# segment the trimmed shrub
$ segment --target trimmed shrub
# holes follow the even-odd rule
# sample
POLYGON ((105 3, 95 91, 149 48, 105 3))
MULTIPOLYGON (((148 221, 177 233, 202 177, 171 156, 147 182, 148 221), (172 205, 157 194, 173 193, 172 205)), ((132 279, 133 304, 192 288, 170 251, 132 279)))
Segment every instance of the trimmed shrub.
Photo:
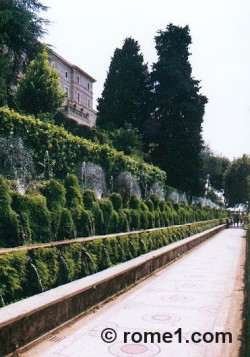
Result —
POLYGON ((155 250, 156 249, 154 239, 153 240, 154 235, 152 233, 154 232, 150 232, 149 237, 148 235, 149 246, 149 248, 150 246, 149 251, 155 250))
POLYGON ((154 208, 155 211, 159 209, 160 198, 155 194, 151 194, 153 195, 150 195, 150 200, 153 202, 154 208))
POLYGON ((148 252, 147 246, 144 239, 143 235, 140 235, 139 242, 140 254, 144 254, 148 252))
POLYGON ((50 220, 51 218, 50 213, 46 205, 46 201, 45 197, 39 194, 29 195, 21 195, 17 193, 12 195, 13 199, 12 205, 15 211, 25 220, 27 226, 28 224, 31 234, 31 239, 33 243, 38 242, 45 243, 51 241, 50 220))
POLYGON ((154 228, 155 226, 155 217, 153 212, 148 212, 148 224, 149 224, 148 228, 154 228))
POLYGON ((23 288, 25 292, 25 296, 32 296, 39 293, 43 292, 44 288, 43 287, 41 278, 37 268, 34 263, 31 257, 27 254, 26 273, 26 278, 23 285, 23 288))
POLYGON ((127 215, 122 208, 123 208, 123 204, 121 195, 118 193, 112 193, 109 198, 113 205, 114 210, 118 213, 118 220, 116 230, 116 232, 125 232, 129 230, 129 226, 128 219, 127 215))
POLYGON ((30 196, 26 194, 27 203, 27 207, 29 214, 30 225, 32 237, 33 242, 47 242, 51 241, 50 228, 50 213, 47 208, 46 204, 46 200, 43 196, 39 195, 30 196))
POLYGON ((104 219, 102 211, 95 193, 91 190, 85 190, 83 193, 83 204, 85 209, 89 210, 89 214, 92 216, 93 220, 91 224, 93 225, 92 229, 92 233, 95 234, 99 235, 103 234, 104 219))
POLYGON ((43 287, 44 290, 48 290, 55 287, 57 282, 57 276, 59 272, 58 253, 56 248, 40 248, 42 249, 37 249, 29 253, 31 258, 39 273, 43 287))
POLYGON ((130 237, 126 236, 121 237, 123 238, 119 237, 118 239, 119 241, 123 247, 126 259, 127 260, 129 260, 133 258, 132 254, 131 253, 131 247, 129 243, 130 237))
POLYGON ((159 208, 162 213, 165 211, 165 204, 166 202, 162 199, 160 199, 159 202, 159 208))
POLYGON ((92 212, 84 210, 80 204, 76 209, 72 209, 71 211, 73 220, 76 228, 76 233, 77 237, 84 237, 94 235, 95 233, 94 221, 91 213, 92 212))
POLYGON ((129 208, 134 210, 138 210, 140 207, 140 200, 138 196, 134 194, 130 197, 129 204, 129 208))
POLYGON ((149 199, 148 198, 145 202, 145 203, 147 206, 150 212, 153 212, 154 210, 154 206, 153 202, 149 199))
POLYGON ((92 205, 91 212, 93 216, 94 220, 95 232, 95 234, 99 235, 103 234, 104 222, 103 212, 102 211, 99 205, 99 203, 95 202, 93 202, 92 205))
POLYGON ((76 238, 76 232, 74 224, 71 213, 67 208, 63 208, 60 221, 60 226, 59 228, 57 238, 58 236, 58 240, 65 240, 72 239, 76 238))
POLYGON ((11 202, 10 189, 5 181, 1 175, 0 177, 0 245, 3 247, 11 247, 17 246, 20 242, 20 238, 18 222, 18 217, 16 213, 12 210, 11 206, 11 202))
POLYGON ((84 190, 82 195, 83 199, 84 208, 87 210, 92 210, 94 204, 98 202, 98 200, 94 191, 87 189, 89 190, 84 190))
POLYGON ((170 226, 174 224, 174 221, 173 210, 168 203, 167 201, 165 204, 164 213, 166 226, 170 226))
POLYGON ((140 214, 140 228, 143 229, 147 229, 149 227, 148 212, 146 211, 142 211, 141 209, 140 214))
POLYGON ((96 272, 97 271, 97 267, 92 256, 91 255, 83 245, 82 250, 82 266, 81 273, 82 277, 84 277, 92 274, 96 272))
POLYGON ((108 233, 115 233, 119 232, 119 216, 117 212, 113 210, 112 211, 110 218, 108 229, 108 233))
POLYGON ((59 269, 57 277, 57 281, 56 285, 59 286, 67 283, 71 281, 72 281, 72 277, 73 275, 69 265, 62 253, 63 252, 59 249, 58 248, 57 253, 58 258, 59 269))
POLYGON ((47 206, 50 211, 51 211, 55 208, 62 208, 65 206, 66 202, 66 196, 65 198, 66 192, 65 187, 58 181, 54 179, 52 179, 48 181, 41 187, 41 191, 42 195, 46 197, 47 206))
POLYGON ((129 239, 129 248, 132 258, 138 257, 137 256, 137 251, 135 247, 134 243, 132 239, 129 239))
POLYGON ((76 243, 69 245, 65 246, 61 249, 62 255, 67 263, 69 271, 70 271, 70 280, 74 280, 78 279, 82 277, 82 247, 81 243, 76 243))
POLYGON ((76 230, 76 235, 86 237, 84 236, 94 235, 95 230, 94 229, 93 218, 91 212, 84 210, 83 205, 83 200, 79 185, 78 180, 76 176, 71 174, 66 177, 65 181, 66 195, 66 204, 71 213, 76 230))
POLYGON ((118 214, 115 218, 112 202, 109 199, 105 198, 101 199, 100 198, 99 203, 100 207, 103 214, 104 222, 104 227, 103 231, 105 235, 106 234, 111 233, 109 232, 117 227, 114 226, 118 225, 118 214), (116 221, 116 217, 117 219, 117 224, 116 221))
POLYGON ((72 174, 71 174, 66 177, 64 185, 66 190, 66 202, 67 208, 72 209, 74 209, 80 205, 81 206, 83 206, 83 202, 79 184, 78 180, 76 176, 72 174))
POLYGON ((8 304, 20 300, 25 297, 23 289, 24 282, 26 281, 26 265, 27 261, 26 252, 22 251, 23 252, 17 252, 9 254, 0 255, 0 293, 3 300, 1 305, 8 304))
POLYGON ((112 193, 109 198, 111 201, 113 205, 114 210, 119 211, 123 208, 123 204, 121 195, 118 193, 112 193))
POLYGON ((155 226, 153 227, 161 227, 161 222, 159 210, 156 210, 154 214, 155 222, 155 226))
POLYGON ((28 213, 26 212, 20 212, 17 218, 18 218, 19 227, 20 243, 22 245, 32 244, 32 238, 30 226, 30 218, 28 213))
POLYGON ((105 239, 105 245, 109 255, 112 265, 114 265, 121 261, 119 259, 120 257, 118 251, 118 246, 117 239, 116 237, 112 238, 105 239))
POLYGON ((123 211, 125 210, 120 210, 118 213, 119 223, 118 221, 119 232, 125 232, 129 231, 129 224, 127 216, 125 212, 123 211))
POLYGON ((175 205, 175 207, 178 207, 178 204, 175 204, 173 205, 171 202, 167 202, 167 204, 169 207, 171 211, 172 215, 172 225, 176 225, 179 224, 179 217, 174 207, 174 206, 175 205))
MULTIPOLYGON (((56 180, 54 179, 49 180, 51 181, 46 182, 44 186, 41 188, 41 192, 46 198, 47 206, 51 214, 51 228, 52 240, 58 240, 58 237, 57 237, 62 215, 63 209, 65 205, 66 201, 66 191, 63 185, 56 180)), ((64 215, 65 217, 65 212, 64 215)))
POLYGON ((117 240, 117 250, 118 258, 118 262, 122 262, 126 261, 126 255, 124 247, 124 242, 123 238, 118 237, 117 240))
POLYGON ((108 250, 107 244, 106 242, 104 243, 103 241, 103 245, 102 243, 101 247, 98 262, 98 270, 100 271, 108 268, 112 266, 112 262, 111 262, 108 250))
POLYGON ((130 230, 139 230, 141 226, 140 225, 140 214, 137 210, 133 209, 131 209, 129 210, 130 222, 130 230))

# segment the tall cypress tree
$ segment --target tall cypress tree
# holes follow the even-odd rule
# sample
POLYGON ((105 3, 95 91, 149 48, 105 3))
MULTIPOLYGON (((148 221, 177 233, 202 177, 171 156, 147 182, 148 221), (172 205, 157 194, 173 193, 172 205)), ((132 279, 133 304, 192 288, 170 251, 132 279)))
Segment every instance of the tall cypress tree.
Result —
POLYGON ((159 130, 157 135, 155 148, 152 154, 153 161, 166 171, 168 176, 168 184, 185 191, 190 194, 198 194, 200 190, 200 182, 199 177, 201 164, 200 155, 203 143, 201 133, 204 110, 207 98, 199 93, 199 82, 191 77, 192 68, 188 60, 189 54, 189 46, 191 43, 191 37, 189 33, 189 27, 180 27, 169 24, 165 31, 159 31, 155 38, 158 57, 157 63, 153 64, 152 79, 154 85, 155 105, 155 116, 159 126, 159 130))
POLYGON ((126 38, 123 45, 122 49, 117 48, 112 59, 104 86, 102 96, 98 101, 98 107, 97 126, 107 130, 114 130, 123 127, 125 123, 133 124, 131 126, 141 129, 145 120, 146 120, 149 115, 148 100, 149 102, 149 79, 147 66, 143 61, 143 56, 140 52, 140 47, 137 41, 131 38, 126 38))

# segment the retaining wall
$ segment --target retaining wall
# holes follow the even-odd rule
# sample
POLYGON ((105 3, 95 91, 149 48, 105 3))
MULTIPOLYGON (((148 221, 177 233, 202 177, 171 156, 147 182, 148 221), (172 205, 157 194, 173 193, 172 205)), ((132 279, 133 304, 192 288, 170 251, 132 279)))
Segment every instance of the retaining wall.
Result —
POLYGON ((161 268, 174 259, 183 254, 223 229, 226 225, 221 225, 217 227, 190 237, 143 255, 139 257, 76 281, 56 288, 10 305, 0 309, 0 356, 5 356, 29 343, 55 328, 81 314, 95 305, 113 296, 123 289, 135 283, 161 268))

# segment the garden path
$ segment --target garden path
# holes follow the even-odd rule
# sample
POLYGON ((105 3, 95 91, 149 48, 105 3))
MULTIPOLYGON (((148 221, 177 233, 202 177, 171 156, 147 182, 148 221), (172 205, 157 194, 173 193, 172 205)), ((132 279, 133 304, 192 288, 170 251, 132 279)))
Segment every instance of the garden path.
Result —
MULTIPOLYGON (((239 353, 242 322, 244 262, 245 256, 245 230, 236 227, 222 231, 181 258, 99 309, 83 317, 56 333, 48 335, 46 339, 34 346, 31 350, 20 355, 24 357, 103 357, 109 356, 126 357, 149 357, 153 356, 166 357, 238 357, 239 353), (206 342, 194 343, 191 337, 194 332, 204 333, 208 342, 216 332, 230 332, 232 336, 232 343, 228 343, 228 335, 225 343, 206 342), (137 341, 145 332, 156 332, 154 343, 131 343, 131 334, 137 341), (102 331, 107 328, 113 329, 117 335, 116 341, 109 343, 103 342, 101 335, 102 331), (163 335, 166 331, 173 334, 173 343, 164 342, 163 335), (129 332, 127 343, 124 343, 124 332, 129 332), (182 343, 178 342, 181 332, 173 333, 181 328, 182 343), (161 343, 155 338, 160 336, 161 343)), ((111 330, 104 336, 111 340, 113 336, 111 330)), ((195 340, 202 338, 196 333, 195 340)), ((169 335, 165 335, 165 341, 169 339, 169 335)))

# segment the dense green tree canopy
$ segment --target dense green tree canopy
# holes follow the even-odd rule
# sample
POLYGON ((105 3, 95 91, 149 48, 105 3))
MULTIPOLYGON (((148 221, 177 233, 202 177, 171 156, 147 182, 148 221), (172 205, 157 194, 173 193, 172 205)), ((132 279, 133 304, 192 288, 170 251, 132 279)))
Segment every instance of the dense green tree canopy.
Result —
POLYGON ((137 128, 133 128, 131 124, 125 123, 124 127, 120 128, 117 129, 112 132, 109 133, 109 137, 111 141, 112 146, 117 150, 119 151, 123 151, 126 155, 131 155, 136 157, 143 158, 146 156, 143 152, 143 146, 142 135, 137 128))
POLYGON ((114 130, 123 127, 125 123, 129 123, 140 129, 149 115, 149 103, 148 71, 147 66, 143 62, 143 57, 140 53, 140 48, 138 42, 131 38, 127 38, 124 42, 122 49, 117 48, 114 53, 104 86, 102 96, 98 101, 98 109, 97 126, 107 130, 114 130))
POLYGON ((46 48, 44 47, 42 52, 38 54, 37 58, 35 60, 31 61, 27 68, 26 76, 21 80, 17 88, 16 99, 19 108, 28 114, 33 114, 37 115, 43 113, 47 113, 54 115, 61 106, 65 97, 65 94, 61 88, 60 83, 59 75, 58 71, 52 68, 49 63, 46 48))
POLYGON ((223 156, 214 154, 210 149, 208 146, 204 146, 201 157, 202 159, 202 166, 201 173, 203 180, 206 180, 208 174, 209 176, 209 181, 212 187, 218 190, 222 190, 223 186, 224 174, 230 163, 229 159, 223 156))
POLYGON ((152 79, 154 85, 155 99, 155 119, 158 123, 159 128, 158 133, 155 138, 155 148, 152 154, 152 159, 154 163, 158 165, 168 173, 168 184, 183 190, 191 194, 200 194, 201 190, 200 175, 201 162, 200 155, 203 143, 201 134, 204 109, 207 98, 199 93, 199 82, 191 77, 192 68, 188 60, 189 54, 189 46, 191 43, 191 37, 189 33, 189 27, 180 27, 169 24, 165 31, 159 31, 157 36, 155 37, 158 60, 153 66, 152 79))
POLYGON ((244 155, 243 154, 242 158, 235 159, 225 172, 225 181, 224 185, 225 189, 225 194, 228 204, 231 206, 242 203, 250 202, 250 156, 244 155))
POLYGON ((41 48, 38 41, 44 33, 44 26, 47 22, 47 21, 38 16, 39 11, 44 11, 48 8, 37 0, 1 0, 0 5, 0 64, 1 68, 0 79, 1 90, 0 95, 0 105, 8 103, 10 104, 11 100, 12 89, 16 86, 19 75, 24 71, 29 60, 33 59, 41 48))

